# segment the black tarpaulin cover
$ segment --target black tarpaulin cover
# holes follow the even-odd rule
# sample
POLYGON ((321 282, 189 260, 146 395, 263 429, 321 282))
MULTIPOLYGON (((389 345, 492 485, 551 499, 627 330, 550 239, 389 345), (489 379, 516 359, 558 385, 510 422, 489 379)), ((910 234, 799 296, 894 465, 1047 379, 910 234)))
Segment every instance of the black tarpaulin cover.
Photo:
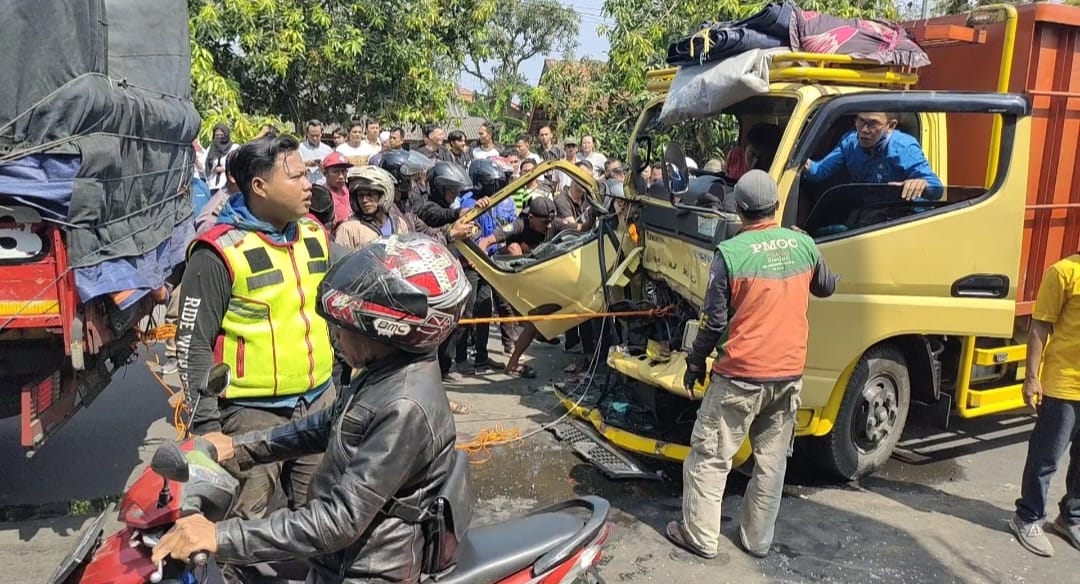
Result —
POLYGON ((177 245, 169 239, 185 221, 190 222, 192 204, 188 187, 193 166, 193 143, 201 121, 190 99, 190 51, 186 0, 7 0, 0 3, 0 34, 6 48, 0 53, 0 70, 7 72, 0 86, 0 166, 36 153, 48 156, 77 155, 81 160, 67 210, 69 255, 73 265, 89 266, 121 258, 139 258, 177 245))

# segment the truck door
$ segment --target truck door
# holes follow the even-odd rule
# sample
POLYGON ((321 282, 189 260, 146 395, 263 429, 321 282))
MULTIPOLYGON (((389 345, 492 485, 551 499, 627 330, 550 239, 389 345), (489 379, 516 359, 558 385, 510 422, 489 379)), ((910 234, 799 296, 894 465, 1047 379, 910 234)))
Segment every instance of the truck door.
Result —
MULTIPOLYGON (((811 327, 804 402, 813 407, 824 406, 842 373, 872 345, 903 335, 940 335, 944 337, 1012 337, 1026 193, 1029 140, 1029 105, 1020 95, 923 92, 880 92, 839 95, 820 107, 806 123, 781 178, 784 224, 795 224, 813 236, 831 269, 842 277, 832 298, 810 302, 811 327), (958 179, 944 181, 942 189, 910 202, 901 198, 901 186, 870 183, 864 170, 811 179, 803 169, 806 162, 830 151, 836 144, 822 144, 824 136, 837 136, 842 125, 854 130, 853 118, 861 112, 888 112, 916 120, 932 118, 941 133, 930 147, 946 148, 945 136, 951 123, 978 121, 989 126, 997 119, 1003 126, 1001 141, 996 147, 1002 161, 990 185, 961 183, 958 179)), ((932 169, 940 176, 981 176, 976 172, 958 172, 974 165, 986 170, 985 154, 976 159, 970 151, 954 150, 928 157, 940 167, 932 169)), ((913 127, 915 138, 923 134, 913 127)))
MULTIPOLYGON (((501 249, 489 255, 472 240, 458 241, 455 246, 476 271, 522 315, 570 315, 603 311, 605 304, 604 284, 619 260, 616 238, 610 224, 597 220, 591 229, 581 231, 565 230, 554 233, 550 239, 521 256, 508 255, 501 249)), ((492 213, 498 204, 540 176, 562 172, 586 190, 586 196, 599 201, 596 180, 569 162, 561 160, 544 162, 525 176, 514 181, 492 198, 487 209, 471 211, 465 218, 471 221, 483 213, 492 213)), ((534 321, 538 331, 546 337, 551 338, 583 322, 585 318, 534 321)), ((594 205, 593 215, 599 214, 594 205)))

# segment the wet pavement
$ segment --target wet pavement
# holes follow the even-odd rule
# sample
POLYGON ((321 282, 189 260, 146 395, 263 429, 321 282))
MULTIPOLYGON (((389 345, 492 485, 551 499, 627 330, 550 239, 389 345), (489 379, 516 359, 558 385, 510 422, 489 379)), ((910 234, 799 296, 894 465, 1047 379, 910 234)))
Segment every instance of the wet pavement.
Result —
MULTIPOLYGON (((876 475, 859 483, 837 484, 796 460, 789 474, 772 554, 760 561, 745 554, 731 540, 746 478, 735 473, 729 480, 724 509, 724 536, 718 558, 707 562, 671 547, 660 533, 665 523, 680 514, 679 466, 656 464, 664 480, 610 481, 541 428, 562 414, 549 388, 570 361, 582 359, 541 344, 531 350, 539 376, 534 380, 512 380, 499 373, 472 376, 449 387, 453 398, 469 404, 474 412, 457 420, 463 439, 487 429, 517 430, 525 439, 475 454, 471 480, 477 501, 474 517, 477 524, 501 521, 574 496, 596 494, 611 500, 613 533, 606 546, 602 575, 607 582, 873 582, 906 583, 969 582, 1080 582, 1080 553, 1051 535, 1058 554, 1052 559, 1036 558, 1019 547, 1005 529, 1018 488, 1031 419, 1023 416, 960 422, 945 434, 929 426, 910 427, 898 456, 876 475)), ((146 461, 158 442, 171 436, 163 394, 139 362, 34 458, 27 460, 16 446, 17 430, 8 419, 0 424, 0 573, 19 575, 6 581, 43 582, 68 550, 90 513, 120 492, 140 460, 146 461)), ((1052 502, 1063 494, 1063 469, 1052 486, 1052 502)))

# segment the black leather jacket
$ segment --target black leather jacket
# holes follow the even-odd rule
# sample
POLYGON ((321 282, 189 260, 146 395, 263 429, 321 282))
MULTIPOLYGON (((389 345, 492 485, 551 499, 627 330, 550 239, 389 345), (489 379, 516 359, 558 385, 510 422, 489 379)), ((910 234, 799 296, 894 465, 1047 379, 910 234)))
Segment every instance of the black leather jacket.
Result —
POLYGON ((423 540, 420 528, 385 513, 394 500, 413 507, 430 506, 453 464, 456 430, 434 354, 422 357, 402 356, 377 363, 340 396, 334 407, 273 429, 245 434, 235 439, 236 460, 241 468, 326 451, 312 482, 308 504, 296 510, 281 509, 260 520, 230 519, 217 524, 218 560, 240 564, 306 558, 313 568, 307 582, 328 583, 351 582, 415 582, 419 581, 423 540))

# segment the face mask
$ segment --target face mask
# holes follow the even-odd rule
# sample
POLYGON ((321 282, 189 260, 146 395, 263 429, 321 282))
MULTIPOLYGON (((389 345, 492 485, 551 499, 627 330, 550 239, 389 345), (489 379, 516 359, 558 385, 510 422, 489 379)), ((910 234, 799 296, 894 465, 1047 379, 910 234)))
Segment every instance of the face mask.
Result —
POLYGON ((228 138, 223 136, 223 137, 217 139, 217 143, 221 144, 223 145, 228 143, 228 138))

